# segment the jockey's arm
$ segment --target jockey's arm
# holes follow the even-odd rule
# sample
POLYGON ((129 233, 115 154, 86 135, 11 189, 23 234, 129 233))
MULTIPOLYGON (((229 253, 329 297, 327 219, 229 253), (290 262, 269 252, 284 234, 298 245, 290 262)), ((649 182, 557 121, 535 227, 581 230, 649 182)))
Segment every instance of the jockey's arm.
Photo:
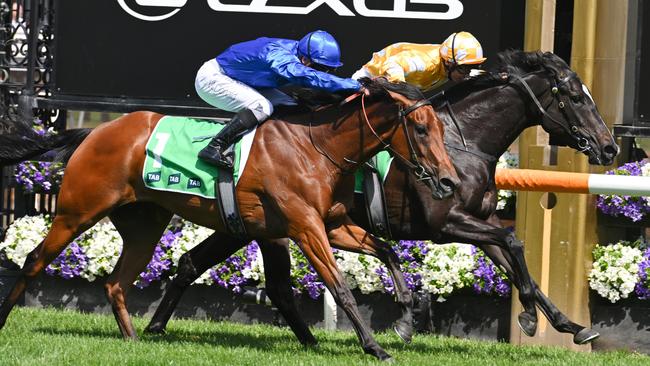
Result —
POLYGON ((390 57, 381 65, 380 72, 379 76, 383 76, 387 78, 391 82, 405 82, 405 77, 409 66, 403 62, 400 58, 394 57, 390 57))
POLYGON ((329 92, 350 91, 360 91, 361 85, 355 80, 347 78, 342 78, 323 72, 315 70, 304 65, 292 54, 280 48, 277 48, 270 51, 267 55, 267 60, 271 69, 292 83, 303 86, 325 90, 329 92))

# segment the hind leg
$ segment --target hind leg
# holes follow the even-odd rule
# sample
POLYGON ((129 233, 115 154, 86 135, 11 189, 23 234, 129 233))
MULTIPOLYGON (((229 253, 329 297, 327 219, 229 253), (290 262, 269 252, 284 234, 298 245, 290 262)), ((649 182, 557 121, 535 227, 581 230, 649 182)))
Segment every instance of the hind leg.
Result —
POLYGON ((84 220, 80 215, 72 214, 60 214, 55 217, 52 226, 43 242, 29 254, 23 267, 21 275, 14 285, 10 293, 5 299, 0 308, 0 330, 3 327, 10 312, 24 291, 27 285, 48 265, 52 262, 73 239, 96 223, 98 215, 93 215, 94 219, 84 220))
POLYGON ((137 335, 130 318, 126 304, 126 296, 133 283, 152 258, 155 247, 172 216, 172 212, 152 203, 135 203, 120 208, 110 215, 111 220, 122 237, 124 245, 121 255, 115 268, 107 280, 105 286, 106 296, 111 305, 115 317, 122 335, 126 339, 137 339, 137 335))
POLYGON ((180 258, 176 276, 169 286, 165 290, 164 296, 149 324, 145 329, 145 332, 161 334, 165 332, 165 328, 184 292, 199 276, 213 266, 223 261, 232 255, 245 244, 245 242, 222 233, 213 233, 212 235, 186 253, 180 258))
POLYGON ((317 344, 316 339, 298 312, 290 282, 290 274, 291 266, 288 239, 278 239, 274 240, 258 240, 263 259, 266 282, 266 289, 269 297, 273 303, 279 310, 302 345, 313 345, 317 344))

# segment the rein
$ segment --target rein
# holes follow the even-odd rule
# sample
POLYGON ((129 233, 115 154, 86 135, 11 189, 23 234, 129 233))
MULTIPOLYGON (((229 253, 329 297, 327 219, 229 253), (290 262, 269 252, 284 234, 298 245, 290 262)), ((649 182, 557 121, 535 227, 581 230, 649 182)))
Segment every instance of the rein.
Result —
POLYGON ((404 165, 413 170, 414 173, 418 181, 431 180, 435 179, 439 181, 438 173, 434 171, 430 172, 433 174, 428 173, 424 167, 420 162, 415 151, 410 134, 407 127, 406 118, 409 114, 423 106, 431 105, 431 102, 427 99, 422 99, 404 110, 400 105, 400 109, 398 115, 406 137, 410 155, 410 159, 406 158, 393 149, 391 145, 382 140, 380 136, 376 132, 370 123, 365 106, 365 93, 362 97, 362 110, 366 124, 377 140, 383 145, 383 149, 388 150, 396 157, 400 159, 404 165))
POLYGON ((446 142, 443 143, 448 149, 452 149, 461 152, 467 153, 475 156, 489 163, 494 163, 498 161, 498 157, 488 154, 484 153, 479 150, 469 150, 468 145, 455 113, 451 105, 447 99, 444 91, 443 91, 427 99, 430 101, 437 98, 444 98, 444 102, 443 106, 447 109, 449 115, 461 139, 463 146, 459 146, 446 142))
MULTIPOLYGON (((546 110, 549 107, 544 108, 532 89, 524 79, 523 77, 517 75, 513 75, 521 84, 524 88, 524 89, 536 105, 543 118, 545 117, 552 122, 564 129, 566 133, 574 139, 582 153, 589 152, 593 149, 584 135, 579 133, 580 129, 577 122, 575 124, 568 115, 565 109, 566 104, 559 95, 559 89, 558 87, 569 82, 577 76, 575 73, 571 73, 571 74, 562 79, 559 84, 554 82, 555 85, 550 89, 553 99, 549 105, 550 106, 555 100, 558 104, 558 107, 562 112, 569 127, 564 124, 549 114, 546 110)), ((517 85, 513 83, 512 85, 517 85)))

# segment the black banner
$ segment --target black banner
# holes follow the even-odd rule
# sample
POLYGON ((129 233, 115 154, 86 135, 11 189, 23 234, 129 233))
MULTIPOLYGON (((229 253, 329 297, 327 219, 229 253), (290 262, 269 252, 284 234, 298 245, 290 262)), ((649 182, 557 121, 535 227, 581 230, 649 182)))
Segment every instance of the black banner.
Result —
POLYGON ((411 3, 407 0, 103 0, 57 0, 55 6, 55 58, 53 81, 55 95, 139 98, 173 100, 197 100, 194 89, 195 73, 203 62, 215 56, 231 44, 263 36, 296 39, 313 30, 322 29, 331 32, 341 44, 344 66, 337 71, 339 75, 350 75, 370 58, 372 53, 394 42, 441 43, 450 33, 465 30, 473 33, 481 42, 488 59, 501 49, 521 48, 523 44, 525 1, 499 0, 452 0, 411 3))

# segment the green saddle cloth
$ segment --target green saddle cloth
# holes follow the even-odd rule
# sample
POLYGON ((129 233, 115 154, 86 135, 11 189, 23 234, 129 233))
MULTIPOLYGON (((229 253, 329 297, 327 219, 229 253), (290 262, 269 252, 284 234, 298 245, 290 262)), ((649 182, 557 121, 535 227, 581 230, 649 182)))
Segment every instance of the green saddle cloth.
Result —
MULTIPOLYGON (((207 198, 216 198, 215 189, 215 181, 218 174, 218 168, 197 158, 198 152, 208 144, 212 137, 218 133, 224 126, 213 121, 183 117, 165 116, 157 124, 146 145, 146 156, 142 175, 145 186, 150 189, 174 192, 199 196, 207 198)), ((254 134, 254 130, 235 144, 234 151, 235 152, 233 178, 236 184, 243 169, 241 163, 246 161, 254 134)), ((385 150, 377 155, 377 167, 382 181, 386 177, 393 159, 385 150)), ((357 171, 355 175, 355 192, 363 193, 363 175, 361 171, 357 171)))
MULTIPOLYGON (((158 123, 146 144, 146 156, 142 175, 145 186, 151 189, 194 195, 210 198, 215 198, 215 180, 218 174, 218 168, 202 161, 197 158, 198 152, 208 144, 212 137, 218 133, 224 126, 213 121, 183 117, 165 116, 158 123)), ((241 173, 240 166, 242 158, 242 145, 247 145, 244 152, 247 157, 251 144, 242 144, 242 140, 252 140, 252 135, 244 138, 235 144, 235 153, 233 179, 236 183, 241 173)))

